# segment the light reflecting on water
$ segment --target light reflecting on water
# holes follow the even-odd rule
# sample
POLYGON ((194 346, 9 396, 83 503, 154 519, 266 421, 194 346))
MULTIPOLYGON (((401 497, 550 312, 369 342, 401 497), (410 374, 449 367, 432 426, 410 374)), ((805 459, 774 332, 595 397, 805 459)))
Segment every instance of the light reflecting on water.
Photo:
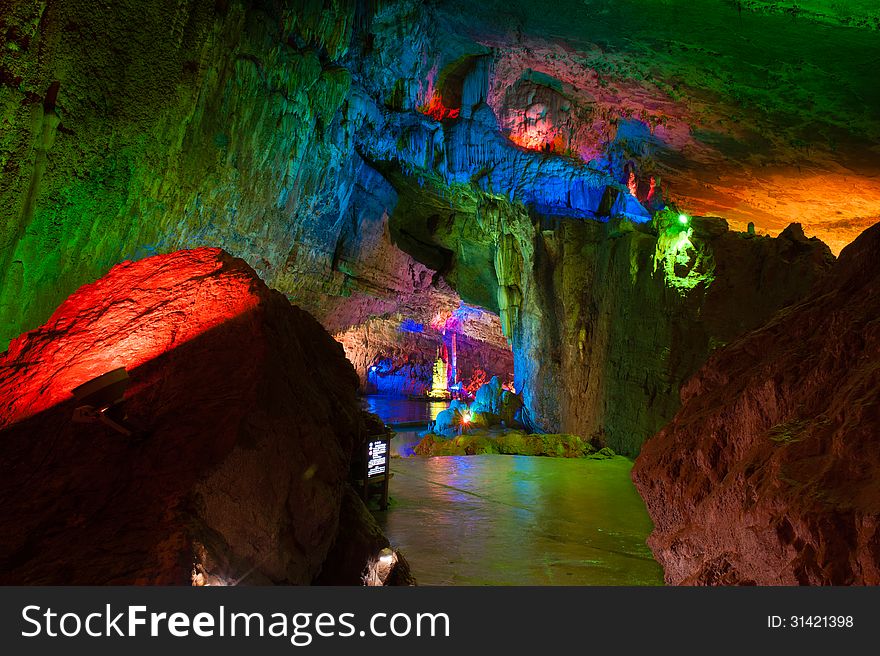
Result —
POLYGON ((517 456, 484 455, 476 456, 395 459, 392 463, 391 508, 378 516, 387 536, 407 557, 420 584, 453 585, 662 585, 662 572, 644 542, 652 527, 644 505, 629 479, 631 462, 623 457, 605 461, 517 456))
POLYGON ((434 421, 439 413, 449 407, 449 401, 414 401, 404 398, 370 395, 363 397, 362 402, 363 406, 367 411, 375 413, 387 424, 393 424, 407 422, 424 422, 419 428, 409 428, 395 429, 395 435, 391 443, 391 456, 413 457, 413 449, 421 439, 419 433, 427 429, 429 422, 434 421))
POLYGON ((414 401, 404 398, 370 395, 362 397, 363 407, 370 412, 377 414, 386 423, 391 424, 405 422, 424 421, 425 427, 431 421, 435 420, 438 414, 449 406, 449 401, 414 401))

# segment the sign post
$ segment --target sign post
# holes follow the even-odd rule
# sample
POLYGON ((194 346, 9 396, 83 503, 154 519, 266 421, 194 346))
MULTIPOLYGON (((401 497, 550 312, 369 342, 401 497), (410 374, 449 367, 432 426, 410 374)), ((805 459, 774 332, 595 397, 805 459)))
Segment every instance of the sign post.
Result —
POLYGON ((363 496, 366 503, 369 497, 369 486, 377 484, 382 484, 382 495, 380 505, 380 510, 386 510, 388 505, 390 470, 390 438, 387 433, 369 436, 366 445, 365 469, 363 473, 363 496))

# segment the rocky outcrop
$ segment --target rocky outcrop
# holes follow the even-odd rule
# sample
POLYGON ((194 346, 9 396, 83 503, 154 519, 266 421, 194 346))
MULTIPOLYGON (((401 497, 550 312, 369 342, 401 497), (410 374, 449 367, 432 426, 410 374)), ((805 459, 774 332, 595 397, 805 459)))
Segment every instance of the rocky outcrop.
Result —
POLYGON ((510 390, 504 389, 501 382, 496 376, 479 388, 469 409, 473 415, 485 417, 486 423, 490 426, 497 424, 509 427, 521 425, 520 420, 523 403, 521 397, 510 390))
POLYGON ((350 585, 356 581, 364 585, 415 585, 416 581, 403 554, 394 550, 369 511, 355 491, 349 487, 346 491, 342 501, 339 531, 315 583, 319 585, 350 585), (383 562, 383 554, 391 562, 383 562))
POLYGON ((515 354, 515 387, 525 403, 524 423, 547 433, 569 433, 602 440, 619 453, 635 456, 644 440, 661 428, 678 409, 680 385, 700 366, 711 351, 766 321, 775 311, 808 295, 834 260, 826 246, 816 239, 807 239, 796 224, 776 238, 731 232, 722 218, 684 216, 665 210, 647 224, 617 217, 604 222, 535 216, 516 204, 470 187, 450 196, 440 184, 414 187, 401 177, 392 177, 400 197, 391 221, 391 233, 401 247, 424 261, 443 259, 443 274, 464 300, 497 311, 515 354))
POLYGON ((827 282, 808 299, 777 314, 770 322, 716 353, 682 389, 682 407, 671 422, 646 443, 634 467, 633 478, 648 507, 656 528, 648 542, 664 569, 668 584, 880 584, 880 493, 876 482, 880 458, 880 299, 880 223, 843 251, 827 282))
MULTIPOLYGON (((250 3, 239 0, 158 0, 146 8, 136 0, 120 0, 103 13, 84 0, 13 3, 0 19, 0 106, 4 127, 0 141, 0 344, 43 322, 67 295, 120 261, 204 245, 219 245, 248 262, 273 287, 281 290, 336 334, 375 316, 395 314, 402 299, 430 286, 443 261, 426 266, 392 248, 386 220, 396 205, 396 192, 368 161, 393 161, 416 182, 426 169, 442 172, 448 186, 466 185, 525 204, 540 214, 589 217, 601 206, 607 188, 619 192, 617 211, 639 213, 637 199, 653 210, 650 179, 668 196, 699 213, 727 212, 741 229, 750 220, 775 233, 796 216, 805 216, 839 248, 877 216, 877 178, 870 147, 880 132, 876 118, 864 111, 861 90, 872 88, 873 9, 828 10, 829 15, 798 9, 798 22, 766 12, 743 23, 732 5, 721 3, 708 13, 679 0, 660 13, 619 6, 598 12, 578 2, 552 11, 522 2, 511 12, 502 1, 429 3, 419 0, 250 3), (853 29, 821 32, 836 58, 819 57, 800 46, 816 41, 816 21, 848 25, 853 29), (742 39, 763 45, 742 75, 742 39), (641 38, 623 37, 618 25, 627 23, 641 38), (733 20, 744 33, 722 37, 733 20), (783 43, 771 37, 783 29, 791 37, 783 43), (655 47, 672 39, 680 48, 655 47)), ((502 280, 502 296, 516 305, 516 288, 502 280)))
POLYGON ((606 435, 613 448, 631 454, 676 411, 678 386, 714 347, 763 322, 774 310, 803 296, 820 266, 792 234, 776 242, 726 233, 721 222, 696 221, 687 243, 665 225, 647 226, 659 195, 700 211, 729 213, 739 228, 751 219, 774 234, 784 226, 777 217, 805 216, 842 244, 880 212, 873 152, 880 125, 864 108, 863 89, 872 89, 873 10, 824 19, 853 29, 822 32, 822 40, 840 56, 828 59, 800 47, 816 40, 815 14, 784 23, 785 43, 774 38, 784 27, 772 12, 741 27, 759 47, 742 76, 742 39, 725 28, 738 17, 729 2, 707 12, 676 0, 662 14, 618 5, 600 12, 573 0, 553 12, 533 3, 428 2, 183 0, 119 1, 103 13, 84 0, 16 3, 0 19, 0 102, 4 126, 0 141, 0 344, 44 321, 63 298, 119 261, 214 244, 247 261, 267 283, 310 312, 332 333, 346 335, 362 376, 376 352, 390 350, 396 390, 425 373, 424 362, 402 361, 392 342, 372 345, 359 326, 410 315, 406 310, 447 283, 467 302, 495 312, 516 353, 517 375, 529 415, 543 430, 606 435), (639 32, 638 41, 616 28, 622 23, 639 32))
POLYGON ((514 369, 512 350, 502 333, 498 316, 479 308, 463 305, 460 298, 444 284, 410 297, 395 313, 376 317, 333 335, 343 346, 361 381, 361 390, 368 394, 403 395, 425 395, 431 389, 433 365, 438 356, 438 350, 445 346, 448 360, 452 347, 452 334, 456 339, 456 378, 467 386, 478 376, 499 375, 504 381, 512 381, 514 369))
MULTIPOLYGON (((121 263, 101 279, 73 293, 41 328, 17 337, 0 359, 0 531, 5 537, 0 548, 0 582, 7 584, 153 584, 311 583, 321 572, 332 544, 345 550, 345 535, 369 531, 359 525, 359 509, 340 510, 349 488, 349 465, 364 428, 356 397, 357 379, 341 348, 312 317, 263 284, 248 265, 218 249, 207 248, 121 263), (131 381, 121 406, 135 435, 125 436, 101 423, 74 423, 73 388, 119 366, 127 369, 131 381)), ((356 570, 365 569, 378 554, 354 548, 348 552, 356 570)), ((344 582, 359 583, 357 575, 344 582)))
POLYGON ((523 429, 522 413, 523 405, 522 398, 510 390, 504 389, 498 377, 494 376, 478 388, 471 403, 458 399, 452 400, 448 408, 440 412, 430 426, 431 431, 439 435, 451 436, 470 432, 475 429, 483 429, 497 427, 523 429))
POLYGON ((598 450, 590 443, 575 435, 565 434, 529 434, 522 431, 494 429, 474 429, 463 435, 448 437, 434 433, 427 433, 414 449, 414 453, 421 456, 457 456, 491 454, 601 459, 613 458, 616 454, 606 446, 598 450))
POLYGON ((601 436, 614 451, 635 456, 641 444, 663 426, 679 407, 679 388, 713 350, 763 323, 778 309, 805 297, 822 278, 833 259, 824 243, 806 239, 794 228, 773 239, 729 231, 721 219, 691 217, 687 225, 680 224, 677 214, 662 213, 650 228, 624 223, 597 224, 564 222, 557 231, 536 234, 535 261, 541 273, 531 278, 525 292, 523 318, 514 341, 517 351, 517 376, 523 376, 522 392, 530 415, 548 432, 569 432, 591 438, 601 436))

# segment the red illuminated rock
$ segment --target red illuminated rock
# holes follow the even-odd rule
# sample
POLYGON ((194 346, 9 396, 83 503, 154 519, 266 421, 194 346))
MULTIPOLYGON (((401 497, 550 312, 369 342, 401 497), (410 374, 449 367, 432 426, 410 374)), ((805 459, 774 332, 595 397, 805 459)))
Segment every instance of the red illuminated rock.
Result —
POLYGON ((880 321, 880 223, 844 250, 828 282, 808 299, 777 314, 768 324, 716 353, 682 389, 683 406, 671 423, 645 444, 633 470, 633 478, 647 504, 656 528, 648 542, 665 569, 667 582, 677 584, 880 584, 880 321))
MULTIPOLYGON (((0 358, 0 530, 0 582, 37 584, 189 584, 192 576, 209 583, 310 583, 317 577, 336 536, 367 529, 339 525, 341 503, 348 487, 349 461, 363 422, 354 397, 358 379, 339 346, 312 317, 263 284, 248 265, 218 249, 203 248, 119 264, 99 281, 81 288, 63 303, 43 327, 18 337, 0 358), (72 388, 115 367, 127 367, 132 382, 123 402, 131 425, 140 430, 130 439, 100 424, 73 424, 72 388)), ((359 554, 365 567, 375 554, 359 554)))

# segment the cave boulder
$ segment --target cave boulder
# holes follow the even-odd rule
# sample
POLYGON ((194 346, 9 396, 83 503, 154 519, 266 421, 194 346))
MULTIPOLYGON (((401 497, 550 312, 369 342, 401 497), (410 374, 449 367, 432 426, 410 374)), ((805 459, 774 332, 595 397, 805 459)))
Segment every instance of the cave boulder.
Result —
POLYGON ((528 434, 521 430, 475 428, 464 434, 451 437, 430 433, 425 434, 420 442, 414 449, 415 453, 422 456, 458 456, 492 454, 538 456, 573 458, 587 458, 600 460, 614 458, 616 454, 606 447, 597 452, 590 443, 578 436, 567 434, 528 434))
POLYGON ((501 396, 503 389, 500 381, 497 376, 493 376, 490 380, 481 386, 477 391, 473 402, 471 406, 472 411, 488 413, 499 415, 501 408, 501 396))
MULTIPOLYGON (((357 377, 338 343, 309 315, 266 286, 246 263, 212 247, 121 263, 103 277, 73 293, 42 327, 17 337, 0 357, 0 528, 0 584, 309 584, 319 577, 331 547, 362 563, 351 570, 361 572, 377 554, 347 549, 338 535, 371 533, 360 525, 363 514, 349 488, 349 465, 364 426, 356 397, 357 377), (119 367, 126 367, 130 381, 119 411, 135 434, 127 436, 102 423, 74 423, 74 387, 119 367)), ((360 541, 373 551, 382 538, 360 541)))
MULTIPOLYGON (((670 584, 757 584, 762 585, 827 584, 880 584, 880 292, 880 227, 877 223, 845 249, 822 285, 803 301, 780 311, 765 325, 716 352, 682 388, 682 407, 670 422, 645 444, 633 468, 633 477, 656 527, 648 541, 670 584)), ((798 228, 792 228, 788 239, 800 239, 798 228)))
POLYGON ((503 390, 501 395, 500 410, 499 416, 503 425, 507 427, 515 427, 522 426, 522 422, 520 421, 523 404, 521 397, 510 390, 503 390))
POLYGON ((473 402, 470 407, 472 412, 476 414, 482 414, 490 418, 487 425, 491 426, 500 424, 509 427, 521 427, 520 416, 523 405, 521 397, 509 390, 504 389, 498 377, 494 376, 478 389, 473 402))
POLYGON ((438 414, 432 427, 435 432, 446 435, 451 435, 459 431, 464 414, 468 412, 468 406, 465 402, 458 400, 452 400, 449 407, 438 414))

